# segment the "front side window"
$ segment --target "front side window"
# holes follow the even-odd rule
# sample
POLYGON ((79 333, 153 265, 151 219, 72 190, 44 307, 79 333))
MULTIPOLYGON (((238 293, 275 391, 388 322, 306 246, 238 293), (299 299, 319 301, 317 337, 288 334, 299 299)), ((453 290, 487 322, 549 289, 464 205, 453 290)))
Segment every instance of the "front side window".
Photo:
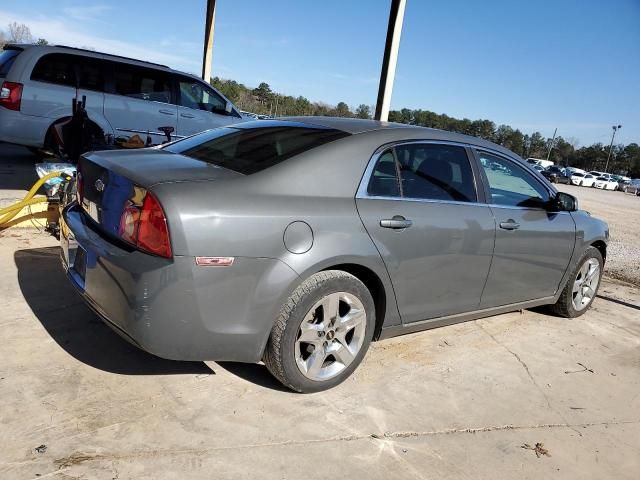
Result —
POLYGON ((37 62, 31 74, 31 80, 44 82, 67 86, 76 87, 75 69, 74 64, 76 63, 72 55, 62 54, 47 54, 40 58, 37 62))
POLYGON ((464 147, 444 144, 417 143, 396 146, 383 153, 379 158, 371 174, 367 193, 372 196, 400 196, 407 199, 420 199, 471 202, 477 201, 477 197, 473 173, 470 162, 464 147))
POLYGON ((113 63, 113 80, 115 93, 121 95, 137 99, 151 101, 166 103, 171 103, 171 84, 168 76, 163 72, 151 69, 125 64, 117 64, 113 63))
POLYGON ((498 156, 481 151, 478 152, 481 164, 488 180, 492 202, 498 205, 537 208, 544 208, 548 203, 550 199, 549 193, 540 182, 523 168, 510 161, 498 156))
POLYGON ((180 105, 188 108, 203 110, 214 113, 220 113, 225 112, 226 103, 222 97, 202 83, 191 79, 180 79, 179 83, 180 105))

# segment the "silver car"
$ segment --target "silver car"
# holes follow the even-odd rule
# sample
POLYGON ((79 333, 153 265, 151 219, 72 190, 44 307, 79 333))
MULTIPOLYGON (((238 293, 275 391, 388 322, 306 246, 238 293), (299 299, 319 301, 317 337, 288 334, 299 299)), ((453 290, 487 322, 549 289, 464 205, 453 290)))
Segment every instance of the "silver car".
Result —
POLYGON ((84 155, 79 164, 78 199, 64 210, 61 240, 64 264, 71 282, 92 308, 118 333, 144 350, 168 359, 264 362, 273 375, 293 390, 310 393, 332 387, 347 378, 361 361, 371 341, 547 303, 559 315, 573 318, 584 313, 595 298, 603 269, 609 235, 607 225, 578 209, 575 197, 558 192, 519 157, 504 148, 477 138, 432 129, 356 119, 293 118, 285 120, 260 120, 217 129, 160 147, 131 151, 96 152, 84 155))
POLYGON ((640 196, 640 179, 632 179, 622 187, 622 191, 625 193, 631 193, 640 196))

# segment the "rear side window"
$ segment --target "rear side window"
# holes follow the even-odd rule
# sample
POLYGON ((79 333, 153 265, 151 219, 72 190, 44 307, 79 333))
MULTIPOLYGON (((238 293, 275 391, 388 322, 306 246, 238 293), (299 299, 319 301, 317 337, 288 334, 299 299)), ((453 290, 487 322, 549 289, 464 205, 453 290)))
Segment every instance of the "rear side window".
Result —
POLYGON ((80 88, 97 91, 104 91, 104 76, 103 61, 94 58, 84 57, 78 57, 77 67, 79 86, 80 88))
POLYGON ((0 77, 6 77, 17 56, 19 55, 20 51, 12 49, 7 49, 9 50, 4 50, 0 52, 0 77))
POLYGON ((369 183, 368 194, 374 196, 399 196, 409 199, 423 199, 468 202, 473 202, 477 201, 474 177, 470 162, 464 147, 444 144, 418 143, 397 146, 383 153, 375 166, 369 183), (398 183, 398 172, 400 180, 398 183))
POLYGON ((37 62, 31 74, 31 80, 46 82, 60 85, 76 87, 75 69, 74 64, 77 62, 72 55, 62 54, 47 54, 40 58, 37 62))
POLYGON ((138 99, 166 103, 171 103, 171 84, 169 76, 163 72, 156 70, 125 64, 118 64, 110 62, 112 66, 113 76, 113 83, 114 93, 138 99))
POLYGON ((166 150, 200 160, 247 175, 261 171, 278 164, 290 158, 330 142, 346 137, 348 133, 335 129, 315 127, 303 127, 284 125, 283 126, 248 128, 237 128, 225 127, 202 133, 166 146, 166 150))

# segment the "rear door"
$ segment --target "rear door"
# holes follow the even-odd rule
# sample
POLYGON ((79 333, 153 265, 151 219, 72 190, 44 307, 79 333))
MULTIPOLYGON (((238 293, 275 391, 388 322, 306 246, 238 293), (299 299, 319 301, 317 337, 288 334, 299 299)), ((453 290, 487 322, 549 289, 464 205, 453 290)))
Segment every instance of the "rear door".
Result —
POLYGON ((552 192, 531 173, 516 161, 495 153, 479 150, 477 154, 488 188, 487 194, 496 220, 496 232, 494 253, 490 271, 482 298, 481 307, 485 308, 504 305, 552 296, 557 290, 571 257, 575 243, 575 224, 570 212, 552 212, 549 208, 552 192))
POLYGON ((382 257, 391 277, 403 323, 407 323, 470 311, 478 308, 483 287, 489 271, 494 241, 495 223, 490 207, 477 201, 476 177, 465 146, 440 143, 413 142, 385 149, 371 161, 357 195, 357 208, 364 224, 382 257))
POLYGON ((228 125, 240 120, 233 112, 226 112, 226 100, 205 83, 186 76, 176 76, 178 99, 178 134, 182 136, 189 136, 210 129, 228 125))
POLYGON ((116 136, 128 138, 135 134, 146 140, 147 133, 151 136, 152 144, 159 144, 167 139, 161 128, 168 127, 173 129, 173 139, 177 126, 177 107, 174 102, 170 75, 164 71, 129 64, 110 61, 108 69, 110 73, 108 86, 104 104, 104 115, 114 129, 116 136))

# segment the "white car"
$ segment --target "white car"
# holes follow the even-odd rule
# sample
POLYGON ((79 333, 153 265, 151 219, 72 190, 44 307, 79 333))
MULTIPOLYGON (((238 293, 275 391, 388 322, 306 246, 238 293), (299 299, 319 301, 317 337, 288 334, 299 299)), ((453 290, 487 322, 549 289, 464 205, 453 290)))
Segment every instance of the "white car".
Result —
POLYGON ((619 183, 612 180, 611 181, 608 177, 602 176, 596 178, 594 184, 593 182, 593 187, 600 189, 611 190, 616 190, 619 183))
POLYGON ((584 174, 579 172, 575 172, 570 178, 573 185, 592 187, 596 179, 597 178, 588 173, 584 174))
POLYGON ((206 130, 247 120, 229 100, 198 77, 173 70, 166 66, 93 51, 61 46, 8 45, 0 53, 0 141, 36 148, 50 149, 56 141, 55 125, 71 116, 72 99, 86 97, 86 109, 96 138, 110 135, 114 138, 128 138, 135 134, 145 138, 149 135, 153 145, 166 140, 165 130, 172 130, 171 139, 183 138, 206 130))

